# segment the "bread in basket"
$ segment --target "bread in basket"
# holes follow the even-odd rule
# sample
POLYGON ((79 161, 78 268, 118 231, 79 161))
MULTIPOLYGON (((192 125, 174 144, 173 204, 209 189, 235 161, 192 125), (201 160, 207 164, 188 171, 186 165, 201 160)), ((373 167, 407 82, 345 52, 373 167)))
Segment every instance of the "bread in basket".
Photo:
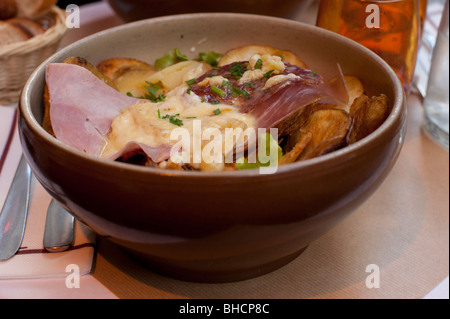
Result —
POLYGON ((3 12, 2 16, 3 20, 0 19, 0 105, 6 105, 18 101, 22 89, 28 78, 35 68, 47 58, 57 51, 60 41, 67 31, 66 20, 66 12, 54 5, 48 8, 48 4, 54 4, 55 0, 33 0, 34 8, 29 5, 30 0, 0 0, 0 8, 3 12), (40 6, 35 5, 40 2, 40 6))

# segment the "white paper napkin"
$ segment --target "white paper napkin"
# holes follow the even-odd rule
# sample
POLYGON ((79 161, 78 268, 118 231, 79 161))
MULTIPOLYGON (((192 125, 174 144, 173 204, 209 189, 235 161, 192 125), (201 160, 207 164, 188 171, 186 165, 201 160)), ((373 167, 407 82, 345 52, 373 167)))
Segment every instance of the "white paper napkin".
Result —
MULTIPOLYGON (((21 247, 16 255, 8 260, 0 262, 0 279, 14 279, 64 277, 75 273, 80 276, 90 273, 95 255, 95 234, 83 224, 76 222, 75 228, 74 241, 72 248, 65 252, 55 253, 48 253, 43 247, 43 240, 47 208, 51 200, 50 196, 40 184, 33 177, 30 198, 30 205, 25 232, 21 247)), ((18 132, 16 119, 17 113, 16 107, 8 107, 0 106, 0 209, 4 203, 22 152, 18 132)))

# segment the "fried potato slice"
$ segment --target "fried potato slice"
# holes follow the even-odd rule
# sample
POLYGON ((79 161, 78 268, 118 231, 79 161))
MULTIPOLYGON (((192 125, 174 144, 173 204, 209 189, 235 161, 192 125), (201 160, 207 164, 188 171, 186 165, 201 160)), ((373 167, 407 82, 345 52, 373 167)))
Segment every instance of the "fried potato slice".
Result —
POLYGON ((161 83, 165 91, 169 91, 181 85, 187 81, 200 76, 213 68, 208 63, 190 60, 191 61, 183 61, 175 64, 159 71, 153 74, 145 80, 152 83, 161 83))
POLYGON ((279 165, 283 165, 295 162, 299 156, 300 156, 311 140, 312 138, 312 133, 308 131, 304 130, 300 130, 299 133, 299 137, 298 141, 295 145, 290 151, 283 155, 279 161, 279 165))
MULTIPOLYGON (((364 93, 364 88, 362 83, 359 79, 358 77, 354 76, 344 75, 343 78, 347 92, 348 96, 348 100, 347 104, 337 105, 335 107, 340 108, 346 111, 346 112, 350 112, 350 108, 353 103, 355 99, 363 95, 364 93)), ((329 82, 331 83, 336 81, 336 78, 334 78, 329 82)))
POLYGON ((364 94, 364 88, 362 83, 358 77, 345 75, 344 79, 347 89, 349 97, 349 100, 347 105, 346 106, 345 110, 350 113, 350 108, 354 101, 358 98, 364 94))
POLYGON ((77 65, 85 68, 90 71, 96 76, 110 86, 114 88, 116 88, 114 84, 107 76, 91 63, 84 58, 80 57, 72 57, 64 60, 63 63, 65 63, 77 65))
POLYGON ((323 155, 337 149, 343 145, 351 124, 351 119, 349 114, 345 110, 334 108, 321 107, 312 112, 306 125, 302 127, 303 130, 311 132, 312 136, 310 141, 302 153, 298 158, 298 160, 303 160, 323 155))
POLYGON ((352 118, 352 124, 346 139, 348 144, 353 144, 367 136, 373 132, 385 121, 388 116, 389 112, 388 99, 386 95, 383 94, 370 98, 364 95, 356 99, 355 100, 350 109, 350 114, 352 118))
POLYGON ((156 72, 153 70, 129 70, 118 77, 113 81, 118 91, 124 94, 128 94, 129 92, 132 96, 139 97, 144 96, 146 92, 145 87, 146 82, 144 82, 156 72))
POLYGON ((291 64, 299 66, 304 69, 308 69, 307 64, 303 61, 292 52, 290 51, 277 49, 269 46, 251 45, 232 49, 225 53, 219 61, 218 67, 223 66, 235 62, 244 61, 248 61, 252 56, 256 54, 261 55, 268 54, 276 56, 282 56, 283 60, 291 64))
POLYGON ((97 66, 97 69, 101 72, 113 82, 119 77, 128 71, 137 70, 156 71, 153 66, 145 62, 136 59, 128 58, 112 58, 101 61, 97 66))
POLYGON ((112 58, 101 61, 97 66, 100 71, 113 82, 118 91, 124 94, 130 93, 134 96, 141 96, 145 95, 145 90, 144 86, 147 78, 156 73, 156 69, 151 65, 145 62, 136 59, 128 58, 112 58))

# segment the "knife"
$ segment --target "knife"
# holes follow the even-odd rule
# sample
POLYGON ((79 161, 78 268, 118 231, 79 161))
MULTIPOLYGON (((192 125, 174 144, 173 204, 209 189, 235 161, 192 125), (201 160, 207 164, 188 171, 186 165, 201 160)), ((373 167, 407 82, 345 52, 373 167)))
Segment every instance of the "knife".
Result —
POLYGON ((20 161, 0 215, 0 261, 6 260, 12 257, 19 250, 23 237, 28 213, 31 181, 31 170, 22 154, 20 161))

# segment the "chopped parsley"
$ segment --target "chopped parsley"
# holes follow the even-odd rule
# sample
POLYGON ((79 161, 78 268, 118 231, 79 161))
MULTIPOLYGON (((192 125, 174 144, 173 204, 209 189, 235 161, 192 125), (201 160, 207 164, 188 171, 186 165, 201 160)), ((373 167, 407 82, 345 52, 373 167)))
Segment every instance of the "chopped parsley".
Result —
MULTIPOLYGON (((237 87, 232 86, 231 82, 226 80, 224 80, 222 84, 222 87, 226 86, 229 92, 231 91, 231 95, 235 97, 241 95, 247 98, 249 98, 252 96, 248 92, 237 87)), ((250 82, 248 82, 244 83, 245 86, 254 87, 254 84, 250 82)))
POLYGON ((184 82, 188 85, 193 85, 196 81, 198 79, 195 78, 193 78, 187 81, 184 82))
POLYGON ((218 64, 218 60, 224 55, 219 53, 214 52, 210 51, 212 52, 203 52, 199 53, 199 59, 198 57, 197 61, 202 61, 207 63, 214 67, 216 67, 218 64))
POLYGON ((230 81, 224 80, 222 83, 222 87, 226 86, 226 88, 227 86, 229 90, 232 90, 232 85, 230 81))
POLYGON ((273 69, 269 71, 264 74, 265 79, 266 78, 270 78, 270 77, 275 70, 273 69))
POLYGON ((238 96, 241 95, 245 97, 245 98, 249 98, 251 97, 249 93, 248 92, 237 87, 233 87, 233 91, 232 95, 234 96, 238 96))
POLYGON ((161 94, 158 95, 157 91, 163 87, 159 84, 156 84, 146 81, 147 86, 145 86, 145 88, 148 93, 149 94, 145 94, 145 99, 147 99, 155 103, 158 102, 164 101, 166 97, 165 95, 161 94))
POLYGON ((172 116, 172 117, 169 118, 170 123, 171 123, 178 126, 183 126, 183 123, 181 119, 178 119, 172 116))
POLYGON ((221 114, 221 110, 219 108, 213 111, 215 115, 217 115, 221 114))
POLYGON ((256 62, 254 66, 254 69, 262 69, 262 67, 263 61, 259 58, 256 62))
POLYGON ((186 92, 186 93, 190 95, 190 94, 192 90, 192 89, 193 88, 189 87, 186 92))
POLYGON ((317 73, 317 71, 312 71, 310 74, 310 76, 315 76, 317 73))
POLYGON ((145 95, 146 96, 136 97, 130 92, 125 93, 127 96, 142 99, 146 99, 151 101, 154 103, 160 102, 165 100, 166 96, 162 94, 157 94, 158 90, 162 88, 163 87, 159 84, 154 84, 147 81, 146 82, 147 86, 145 86, 145 88, 147 92, 145 95))
POLYGON ((175 48, 170 51, 164 56, 160 58, 155 61, 154 66, 157 70, 161 70, 175 64, 183 61, 187 61, 189 60, 186 56, 182 54, 178 48, 175 48))
POLYGON ((162 117, 160 116, 160 112, 158 109, 158 117, 162 119, 169 119, 169 122, 172 124, 179 126, 183 126, 183 124, 182 120, 178 118, 176 118, 180 116, 180 114, 179 113, 174 115, 166 114, 166 115, 162 117))
POLYGON ((245 72, 246 72, 246 68, 243 66, 241 62, 236 62, 235 64, 234 62, 228 70, 231 74, 231 75, 237 79, 240 79, 245 72))
POLYGON ((216 86, 212 85, 211 86, 211 92, 221 97, 222 98, 224 98, 226 96, 226 92, 216 86))

